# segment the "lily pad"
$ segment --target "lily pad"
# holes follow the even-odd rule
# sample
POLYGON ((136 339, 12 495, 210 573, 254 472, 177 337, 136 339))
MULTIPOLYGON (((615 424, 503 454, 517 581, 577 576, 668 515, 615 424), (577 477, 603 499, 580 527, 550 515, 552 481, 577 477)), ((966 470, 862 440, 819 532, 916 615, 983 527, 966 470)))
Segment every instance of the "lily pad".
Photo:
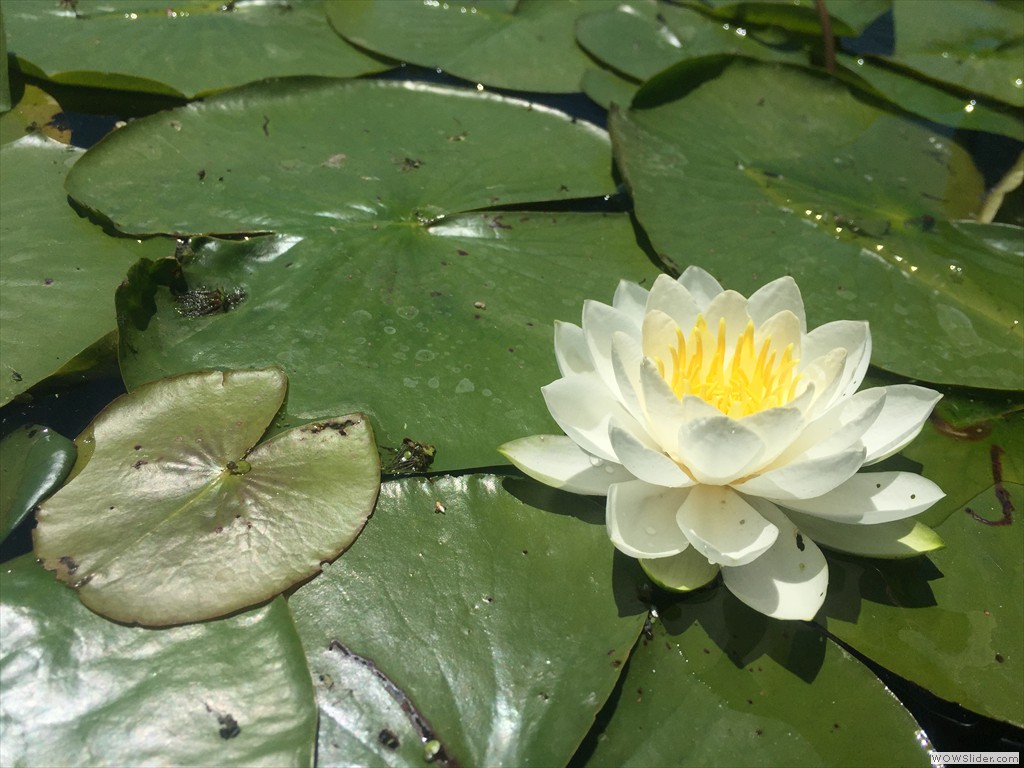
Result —
POLYGON ((893 4, 893 20, 895 31, 895 50, 890 60, 933 79, 955 85, 966 93, 987 95, 1019 108, 1024 106, 1024 26, 1019 7, 1011 8, 979 0, 944 0, 938 4, 923 0, 903 0, 893 4))
MULTIPOLYGON (((793 0, 784 3, 759 0, 683 0, 687 4, 720 18, 741 25, 778 26, 806 34, 821 34, 821 25, 815 0, 793 0)), ((869 24, 892 7, 892 0, 829 0, 826 7, 832 22, 832 34, 845 36, 858 34, 869 24)))
POLYGON ((181 765, 313 766, 317 724, 316 705, 303 653, 284 600, 220 621, 156 631, 119 625, 92 614, 28 555, 4 564, 0 627, 4 640, 0 657, 2 760, 4 765, 181 765))
POLYGON ((612 718, 598 740, 586 766, 831 766, 849 766, 852 754, 860 766, 928 765, 927 741, 910 714, 869 669, 807 624, 769 620, 744 606, 720 588, 660 607, 659 618, 631 657, 612 718))
POLYGON ((941 698, 1020 727, 1024 722, 1020 692, 1024 683, 1024 538, 1020 534, 1019 511, 1024 494, 1024 415, 1019 413, 961 430, 958 438, 950 426, 927 427, 904 454, 923 465, 922 473, 941 483, 948 496, 925 515, 945 542, 945 548, 922 557, 901 561, 864 560, 836 555, 830 559, 830 591, 824 607, 828 630, 884 667, 920 685, 941 698))
POLYGON ((494 446, 524 434, 549 432, 554 428, 537 390, 557 376, 550 338, 554 319, 577 320, 583 296, 609 297, 620 279, 651 282, 658 271, 639 247, 627 214, 567 213, 561 201, 612 193, 607 138, 602 131, 525 102, 462 90, 407 83, 363 82, 256 87, 134 122, 93 149, 68 185, 73 196, 108 217, 125 232, 274 233, 241 241, 199 240, 183 259, 187 290, 246 294, 231 306, 202 313, 185 310, 173 292, 134 272, 123 300, 149 311, 122 315, 122 369, 128 386, 194 368, 281 365, 291 381, 286 423, 358 409, 372 417, 382 446, 398 447, 406 437, 436 446, 435 470, 488 466, 502 461, 494 446), (552 210, 515 210, 516 206, 553 200, 552 210))
POLYGON ((368 425, 359 414, 318 420, 253 447, 283 402, 287 380, 280 370, 200 372, 154 382, 112 402, 75 441, 80 453, 70 481, 38 509, 34 540, 36 554, 61 580, 75 587, 86 606, 120 622, 162 626, 221 616, 265 600, 313 574, 355 539, 372 510, 379 485, 379 461, 368 425))
POLYGON ((287 0, 218 2, 214 0, 179 0, 171 5, 164 0, 86 0, 66 6, 42 2, 16 3, 5 6, 11 49, 25 73, 61 83, 125 90, 143 91, 190 98, 265 78, 304 75, 352 77, 389 68, 390 64, 355 49, 333 33, 324 16, 323 4, 315 0, 287 0))
POLYGON ((437 69, 469 81, 499 88, 548 93, 576 92, 589 60, 573 40, 573 26, 578 16, 591 11, 614 8, 618 0, 518 0, 483 0, 444 2, 429 0, 391 0, 384 2, 369 0, 347 0, 326 4, 326 12, 334 28, 349 41, 360 47, 394 59, 437 69))
POLYGON ((992 99, 976 94, 969 98, 944 86, 887 65, 885 61, 874 57, 860 57, 838 54, 837 61, 842 65, 839 71, 842 76, 851 78, 867 91, 880 96, 902 109, 912 112, 934 122, 950 126, 958 130, 984 131, 1001 135, 1024 142, 1024 124, 1019 113, 992 99))
POLYGON ((616 158, 634 195, 636 215, 667 264, 699 264, 729 287, 745 293, 784 273, 798 281, 813 325, 842 318, 868 319, 872 324, 873 362, 888 370, 925 381, 1018 390, 1024 381, 1024 329, 1020 297, 1024 291, 1024 263, 949 222, 969 215, 980 203, 984 183, 963 148, 915 123, 860 101, 845 87, 802 70, 737 60, 711 80, 694 79, 684 62, 647 83, 637 96, 632 111, 613 111, 610 119, 616 158), (758 132, 745 130, 752 110, 757 116, 758 132))
POLYGON ((55 490, 68 474, 75 460, 75 448, 71 441, 46 427, 37 425, 26 425, 5 436, 0 442, 0 541, 6 538, 40 501, 55 490))
POLYGON ((618 72, 642 82, 681 60, 720 54, 740 55, 760 59, 805 64, 809 56, 800 44, 795 44, 793 36, 779 29, 732 27, 694 9, 666 3, 632 3, 620 5, 613 10, 581 16, 576 26, 577 41, 592 55, 618 72))
POLYGON ((63 184, 66 173, 83 152, 35 134, 0 147, 0 160, 4 169, 0 183, 0 237, 4 243, 0 259, 0 290, 4 296, 0 316, 0 406, 62 367, 70 359, 116 327, 114 312, 114 291, 129 265, 144 255, 154 256, 169 251, 165 241, 153 240, 141 243, 125 238, 109 237, 69 207, 63 184))
POLYGON ((289 599, 317 684, 321 710, 319 760, 327 765, 358 760, 368 764, 423 765, 425 747, 435 740, 440 748, 432 761, 448 765, 564 765, 574 753, 611 690, 643 624, 646 611, 636 591, 644 579, 635 563, 614 552, 603 527, 603 507, 594 501, 557 492, 528 481, 475 475, 385 482, 373 522, 348 553, 289 599))

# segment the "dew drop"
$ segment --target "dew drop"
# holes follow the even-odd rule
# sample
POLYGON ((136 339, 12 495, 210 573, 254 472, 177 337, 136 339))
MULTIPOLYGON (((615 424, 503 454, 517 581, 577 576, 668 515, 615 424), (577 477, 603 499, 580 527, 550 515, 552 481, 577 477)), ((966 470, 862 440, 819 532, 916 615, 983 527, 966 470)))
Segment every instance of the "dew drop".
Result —
POLYGON ((964 270, 962 265, 956 261, 951 261, 948 266, 949 274, 950 279, 954 282, 959 283, 963 282, 963 276, 964 270))
POLYGON ((596 456, 590 456, 589 460, 590 460, 591 465, 595 467, 601 467, 604 463, 603 459, 596 456))
POLYGON ((655 528, 651 526, 647 526, 645 529, 645 533, 649 536, 654 536, 657 532, 655 528))

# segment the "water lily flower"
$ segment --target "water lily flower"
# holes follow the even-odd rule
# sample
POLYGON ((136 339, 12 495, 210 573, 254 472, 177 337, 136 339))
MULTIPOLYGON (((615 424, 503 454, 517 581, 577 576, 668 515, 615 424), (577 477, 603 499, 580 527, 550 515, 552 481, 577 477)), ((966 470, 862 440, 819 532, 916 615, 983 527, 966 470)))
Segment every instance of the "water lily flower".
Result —
POLYGON ((861 555, 888 557, 909 556, 942 546, 934 531, 910 519, 944 496, 934 482, 908 471, 861 471, 895 453, 917 436, 940 395, 928 388, 906 384, 858 390, 870 360, 871 340, 867 322, 834 321, 808 332, 802 298, 794 280, 787 276, 769 283, 747 298, 723 287, 706 271, 690 266, 677 281, 661 274, 649 291, 634 283, 621 281, 610 305, 586 300, 581 325, 555 323, 554 347, 561 378, 541 389, 548 409, 566 435, 539 435, 509 442, 499 449, 517 467, 540 482, 575 493, 606 496, 606 526, 613 545, 639 562, 659 585, 682 591, 703 586, 721 573, 723 584, 744 603, 769 616, 784 619, 812 619, 824 601, 828 579, 827 562, 816 544, 861 555))

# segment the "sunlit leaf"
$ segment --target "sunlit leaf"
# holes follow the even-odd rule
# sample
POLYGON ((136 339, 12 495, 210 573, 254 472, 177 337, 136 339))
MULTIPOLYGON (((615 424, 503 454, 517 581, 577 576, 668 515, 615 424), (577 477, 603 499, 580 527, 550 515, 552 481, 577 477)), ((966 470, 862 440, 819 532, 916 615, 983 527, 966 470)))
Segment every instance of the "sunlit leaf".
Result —
POLYGON ((1018 107, 1024 107, 1024 20, 1019 7, 1005 8, 996 3, 979 0, 946 0, 936 3, 925 0, 902 0, 893 4, 893 19, 895 30, 895 50, 890 60, 934 79, 953 84, 972 95, 976 93, 990 96, 1018 107))
POLYGON ((188 290, 233 293, 239 301, 194 313, 184 306, 190 299, 134 272, 122 298, 144 312, 122 313, 122 368, 129 388, 147 380, 200 367, 282 366, 289 375, 288 423, 326 413, 365 412, 374 420, 380 445, 397 448, 405 437, 437 447, 434 470, 486 466, 503 461, 494 448, 503 441, 555 428, 537 391, 558 375, 551 346, 553 320, 578 321, 584 297, 610 298, 619 280, 651 281, 657 272, 639 246, 627 215, 534 210, 508 210, 526 203, 612 193, 607 137, 597 129, 524 102, 450 88, 387 82, 292 84, 254 88, 134 122, 91 150, 68 186, 75 198, 109 216, 119 228, 133 232, 276 232, 244 241, 200 241, 183 258, 188 290))
POLYGON ((798 69, 722 60, 723 74, 708 80, 707 68, 697 77, 683 64, 650 81, 638 95, 632 110, 611 113, 616 158, 633 192, 637 215, 660 256, 678 268, 694 263, 710 271, 728 287, 745 293, 782 274, 791 274, 801 287, 812 326, 834 319, 867 319, 872 323, 873 362, 888 370, 927 381, 1019 390, 1024 382, 1024 328, 1021 324, 1024 265, 1018 257, 993 247, 949 220, 968 217, 981 203, 982 179, 962 147, 911 121, 861 102, 843 86, 798 69), (751 115, 756 115, 757 131, 749 130, 751 115))
POLYGON ((929 765, 929 757, 915 720, 868 669, 813 628, 801 623, 775 621, 749 610, 721 588, 664 605, 648 637, 633 651, 612 719, 599 737, 587 766, 830 766, 849 766, 851 754, 861 766, 929 765))
POLYGON ((280 599, 267 606, 223 620, 159 631, 121 626, 93 614, 28 555, 4 564, 0 624, 3 640, 0 662, 2 749, 4 765, 185 765, 312 766, 317 726, 316 705, 303 653, 285 602, 280 599))
POLYGON ((75 441, 80 454, 70 481, 38 509, 34 539, 36 555, 65 582, 77 589, 85 605, 120 622, 154 625, 176 624, 220 616, 269 598, 318 571, 323 561, 331 560, 357 536, 372 508, 379 484, 379 462, 369 427, 359 414, 323 419, 283 433, 253 448, 285 397, 286 377, 278 369, 258 371, 204 372, 153 382, 113 401, 75 441))
POLYGON ((315 0, 238 0, 229 3, 216 0, 179 0, 171 4, 163 0, 85 0, 71 4, 63 4, 55 2, 18 2, 5 5, 11 48, 25 73, 63 83, 191 97, 267 78, 301 75, 351 77, 388 68, 388 64, 354 49, 334 34, 324 16, 322 3, 315 0))
POLYGON ((0 290, 4 296, 0 313, 0 406, 60 368, 71 358, 115 327, 113 293, 129 265, 142 256, 168 252, 167 243, 156 239, 143 243, 108 236, 70 208, 63 186, 65 176, 82 152, 36 134, 0 147, 3 174, 0 178, 0 290))
POLYGON ((313 672, 321 707, 319 760, 326 764, 350 763, 422 766, 424 742, 436 739, 444 748, 439 764, 484 765, 565 765, 584 736, 611 690, 644 621, 645 611, 636 591, 643 578, 635 563, 613 552, 602 524, 603 510, 599 504, 525 482, 482 476, 385 482, 372 523, 348 553, 289 599, 313 672))
POLYGON ((1019 510, 1024 506, 1024 417, 1020 413, 967 427, 955 428, 942 421, 929 426, 904 454, 922 465, 922 473, 941 485, 948 496, 923 516, 944 540, 947 547, 923 557, 899 561, 866 560, 838 555, 830 559, 830 590, 824 608, 829 630, 878 663, 943 698, 974 711, 1021 726, 1024 722, 1020 693, 1024 682, 1024 538, 1020 534, 1019 510))
POLYGON ((75 459, 75 448, 71 441, 46 427, 35 425, 26 425, 12 432, 0 440, 0 541, 7 537, 19 524, 38 502, 54 491, 70 471, 75 459))
POLYGON ((499 88, 540 92, 573 92, 579 90, 579 82, 588 61, 573 39, 573 24, 579 14, 616 7, 617 0, 489 0, 469 2, 438 2, 419 0, 347 0, 326 4, 327 15, 338 32, 355 45, 401 61, 438 69, 469 81, 499 88))

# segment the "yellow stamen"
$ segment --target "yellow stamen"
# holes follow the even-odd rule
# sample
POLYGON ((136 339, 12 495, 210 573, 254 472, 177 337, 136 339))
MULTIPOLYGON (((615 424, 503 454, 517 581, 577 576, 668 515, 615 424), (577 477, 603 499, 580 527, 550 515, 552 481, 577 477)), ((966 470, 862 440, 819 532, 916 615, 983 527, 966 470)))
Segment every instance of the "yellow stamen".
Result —
POLYGON ((724 317, 719 321, 714 351, 706 365, 704 355, 705 337, 711 342, 712 338, 703 315, 699 315, 688 337, 677 328, 675 348, 670 348, 671 371, 660 358, 653 358, 660 374, 678 398, 695 394, 725 414, 737 418, 788 403, 794 399, 801 376, 797 371, 798 359, 794 359, 794 347, 789 343, 781 352, 774 347, 770 336, 763 338, 759 348, 754 343, 755 328, 750 321, 735 343, 731 355, 727 355, 727 329, 724 317))

